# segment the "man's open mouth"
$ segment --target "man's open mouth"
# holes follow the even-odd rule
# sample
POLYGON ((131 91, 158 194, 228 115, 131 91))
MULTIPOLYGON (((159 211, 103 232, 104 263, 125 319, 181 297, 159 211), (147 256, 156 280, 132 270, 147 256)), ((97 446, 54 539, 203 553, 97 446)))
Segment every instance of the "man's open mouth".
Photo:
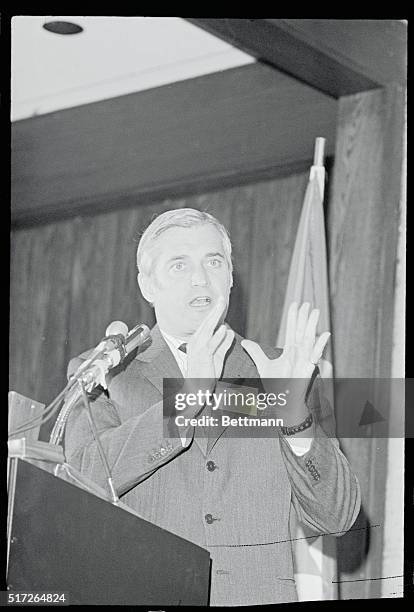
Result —
POLYGON ((190 306, 195 307, 201 307, 210 305, 212 301, 210 297, 206 296, 200 296, 195 298, 190 302, 190 306))

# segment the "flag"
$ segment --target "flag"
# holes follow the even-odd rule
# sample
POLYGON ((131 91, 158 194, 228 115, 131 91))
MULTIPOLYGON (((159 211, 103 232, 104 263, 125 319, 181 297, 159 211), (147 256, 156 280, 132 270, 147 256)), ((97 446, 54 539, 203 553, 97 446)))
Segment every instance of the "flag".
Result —
MULTIPOLYGON (((277 346, 283 347, 285 340, 287 315, 290 304, 295 301, 299 305, 304 302, 309 302, 311 307, 320 309, 317 334, 330 330, 329 296, 325 229, 323 203, 325 179, 325 172, 323 161, 325 138, 316 138, 314 162, 311 169, 297 232, 290 268, 277 346)), ((336 583, 337 578, 336 543, 334 536, 312 536, 312 532, 298 522, 293 511, 290 524, 294 557, 295 577, 299 601, 314 600, 337 599, 336 583)), ((320 376, 324 379, 324 395, 329 401, 331 408, 330 415, 326 411, 323 418, 328 418, 330 423, 321 424, 326 433, 334 431, 332 350, 329 341, 325 351, 325 358, 319 361, 320 376)))

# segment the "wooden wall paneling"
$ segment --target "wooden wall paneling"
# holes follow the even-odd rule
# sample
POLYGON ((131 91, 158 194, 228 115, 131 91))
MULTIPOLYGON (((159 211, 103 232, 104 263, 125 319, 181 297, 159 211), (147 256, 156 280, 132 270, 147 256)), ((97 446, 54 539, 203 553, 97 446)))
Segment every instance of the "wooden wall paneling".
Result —
POLYGON ((70 221, 57 224, 12 233, 11 280, 10 339, 12 355, 10 373, 10 387, 20 393, 44 403, 50 402, 54 393, 59 391, 65 379, 62 373, 67 357, 68 339, 68 319, 71 302, 70 295, 73 249, 73 230, 70 221))
POLYGON ((232 242, 233 278, 232 296, 228 314, 228 320, 235 330, 242 335, 246 335, 247 329, 247 321, 250 297, 248 293, 250 282, 252 251, 252 231, 254 215, 254 201, 252 189, 244 188, 232 190, 231 207, 231 217, 229 226, 230 236, 232 242))
POLYGON ((112 317, 125 322, 130 329, 140 322, 152 324, 152 310, 141 297, 137 282, 136 251, 140 234, 142 219, 145 207, 136 207, 122 211, 122 214, 118 214, 119 228, 116 247, 112 294, 112 317))
POLYGON ((273 183, 264 183, 259 185, 258 192, 255 196, 254 223, 252 230, 252 258, 249 292, 249 315, 247 325, 247 332, 250 337, 275 346, 282 312, 291 256, 308 177, 305 173, 285 178, 273 183))
MULTIPOLYGON (((272 200, 272 193, 267 193, 268 199, 258 196, 255 211, 253 245, 253 268, 250 276, 251 298, 249 305, 249 321, 246 332, 248 336, 253 335, 258 341, 269 344, 275 343, 271 339, 275 332, 274 328, 278 325, 280 318, 272 301, 273 289, 276 279, 275 255, 277 247, 273 229, 272 217, 268 215, 269 207, 273 208, 274 213, 280 210, 280 202, 272 200), (252 333, 250 330, 252 324, 252 333)), ((259 192, 263 190, 260 185, 259 192)))
POLYGON ((271 264, 271 274, 274 278, 269 315, 269 323, 268 336, 274 346, 276 346, 279 331, 292 255, 305 194, 309 178, 309 171, 311 163, 310 161, 305 172, 290 177, 280 183, 279 188, 273 188, 267 206, 269 219, 272 219, 272 230, 275 249, 271 264), (276 201, 278 207, 273 211, 276 201))
POLYGON ((138 239, 145 215, 149 216, 156 208, 149 206, 78 218, 74 221, 78 224, 78 246, 74 264, 72 289, 71 334, 72 341, 71 350, 72 356, 96 344, 102 337, 108 324, 114 320, 122 320, 131 328, 139 322, 153 323, 152 310, 140 296, 136 279, 137 275, 135 257, 138 239))
POLYGON ((376 269, 381 248, 381 236, 384 229, 382 216, 377 210, 382 192, 381 172, 383 157, 383 142, 381 112, 384 98, 380 91, 368 96, 364 94, 344 98, 339 116, 337 151, 334 178, 334 198, 330 208, 331 292, 333 305, 332 316, 334 321, 341 317, 341 325, 336 331, 336 344, 338 349, 334 357, 338 371, 348 376, 374 375, 375 370, 375 352, 373 345, 375 341, 377 320, 372 311, 372 305, 377 303, 375 296, 381 289, 376 269), (356 338, 369 338, 370 342, 355 342, 356 338), (347 295, 346 309, 342 298, 347 295))
MULTIPOLYGON (((266 202, 263 197, 263 188, 261 197, 255 198, 254 215, 252 230, 252 256, 249 291, 249 308, 246 335, 260 342, 271 343, 271 338, 274 334, 273 326, 269 321, 269 311, 272 294, 272 287, 275 282, 276 270, 271 271, 275 259, 276 239, 272 230, 272 219, 268 216, 266 202)), ((276 198, 271 202, 275 215, 280 209, 280 203, 276 198)), ((265 194, 272 199, 272 194, 271 190, 265 194)))
POLYGON ((74 219, 77 237, 74 259, 72 282, 71 309, 70 326, 71 352, 75 354, 97 344, 104 334, 105 328, 111 321, 112 309, 112 281, 116 267, 116 250, 118 235, 118 215, 113 213, 92 217, 74 219))
MULTIPOLYGON (((391 357, 394 308, 394 291, 399 203, 401 182, 404 91, 402 87, 393 85, 385 89, 347 97, 340 99, 333 188, 329 212, 330 274, 334 347, 334 359, 337 377, 388 378, 391 374, 391 357)), ((380 524, 382 528, 369 528, 364 542, 360 532, 349 533, 339 540, 339 550, 341 577, 341 593, 344 598, 365 597, 379 597, 381 592, 380 582, 369 579, 381 577, 383 527, 384 521, 384 476, 386 468, 387 438, 374 438, 369 439, 351 438, 343 439, 342 444, 361 481, 364 506, 370 524, 380 524), (362 563, 352 562, 359 557, 363 559, 362 563)), ((375 407, 386 419, 389 412, 387 388, 378 398, 375 407)), ((336 406, 339 432, 348 417, 345 404, 336 406)), ((358 406, 352 406, 354 420, 358 415, 358 406)))
POLYGON ((26 339, 25 332, 30 328, 29 324, 32 307, 29 291, 31 278, 30 261, 30 237, 34 230, 21 230, 11 233, 10 264, 10 329, 9 344, 10 348, 9 381, 9 390, 13 390, 32 398, 33 389, 26 386, 23 391, 23 373, 22 368, 24 361, 24 356, 28 350, 25 346, 26 339))
POLYGON ((170 197, 182 197, 192 193, 258 181, 258 172, 266 173, 261 179, 276 177, 275 170, 312 158, 315 137, 322 135, 326 137, 332 153, 336 123, 336 101, 306 85, 263 64, 252 64, 220 72, 148 90, 14 122, 12 126, 12 222, 15 227, 32 223, 47 222, 67 216, 113 210, 114 204, 119 208, 158 202, 170 197))

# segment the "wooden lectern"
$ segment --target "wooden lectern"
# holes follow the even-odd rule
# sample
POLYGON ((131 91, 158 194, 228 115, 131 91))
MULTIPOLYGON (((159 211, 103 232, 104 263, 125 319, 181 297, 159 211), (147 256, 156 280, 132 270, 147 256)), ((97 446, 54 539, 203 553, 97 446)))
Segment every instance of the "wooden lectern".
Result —
POLYGON ((121 502, 117 506, 102 498, 108 495, 96 485, 93 493, 83 477, 75 470, 64 464, 60 466, 50 462, 43 467, 41 460, 13 456, 13 499, 9 506, 9 531, 8 591, 66 592, 69 605, 131 605, 160 606, 181 605, 208 606, 210 570, 210 555, 206 550, 141 518, 121 502))

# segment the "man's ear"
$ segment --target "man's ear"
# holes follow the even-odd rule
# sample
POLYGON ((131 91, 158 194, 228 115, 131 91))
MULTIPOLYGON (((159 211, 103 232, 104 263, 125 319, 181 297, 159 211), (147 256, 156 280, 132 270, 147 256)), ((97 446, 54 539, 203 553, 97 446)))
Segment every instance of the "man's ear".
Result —
POLYGON ((138 283, 141 292, 143 296, 148 302, 152 304, 154 295, 153 284, 151 277, 139 271, 137 278, 138 283))

